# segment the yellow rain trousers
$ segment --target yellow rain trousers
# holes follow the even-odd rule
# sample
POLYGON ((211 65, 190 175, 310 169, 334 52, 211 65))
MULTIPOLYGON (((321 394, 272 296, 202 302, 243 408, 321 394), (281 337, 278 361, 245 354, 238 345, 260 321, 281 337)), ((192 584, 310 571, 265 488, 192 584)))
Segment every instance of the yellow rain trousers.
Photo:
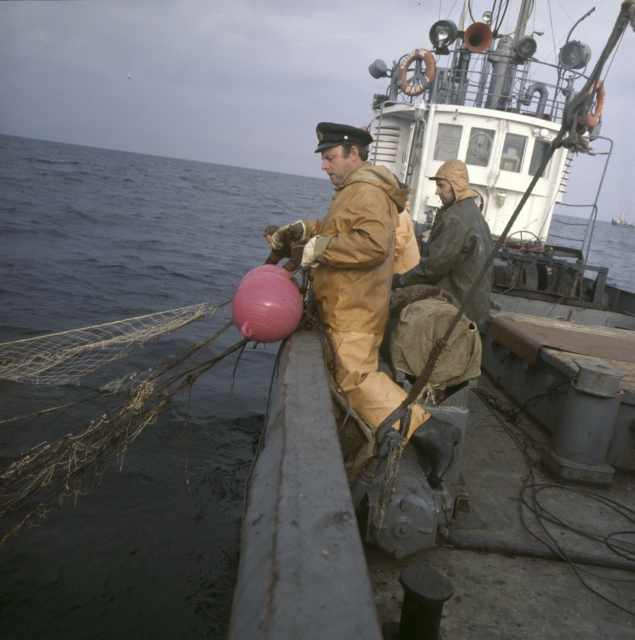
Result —
MULTIPOLYGON (((378 371, 378 350, 384 336, 377 334, 346 332, 337 332, 328 330, 336 354, 335 369, 335 377, 347 395, 351 406, 359 416, 376 429, 390 413, 396 409, 408 394, 384 373, 378 371)), ((429 418, 429 414, 419 405, 414 403, 408 437, 429 418)), ((392 426, 398 429, 398 422, 392 426)))

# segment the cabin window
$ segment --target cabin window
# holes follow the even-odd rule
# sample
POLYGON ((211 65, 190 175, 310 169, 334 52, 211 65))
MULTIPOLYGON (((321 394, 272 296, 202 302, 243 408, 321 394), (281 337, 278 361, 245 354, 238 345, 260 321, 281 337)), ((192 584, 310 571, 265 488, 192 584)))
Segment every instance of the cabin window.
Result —
POLYGON ((506 171, 519 173, 521 169, 522 161, 527 138, 516 134, 507 133, 505 140, 501 159, 500 169, 506 171))
POLYGON ((466 164, 484 167, 488 165, 494 138, 495 131, 481 128, 472 128, 470 132, 470 136, 466 158, 466 164))
POLYGON ((444 162, 450 160, 457 159, 459 146, 463 127, 459 125, 439 124, 437 138, 435 148, 434 159, 444 162))
MULTIPOLYGON (((529 171, 529 175, 534 176, 536 173, 540 165, 546 156, 550 148, 550 143, 538 139, 535 143, 530 163, 529 171)), ((541 177, 546 177, 548 172, 548 165, 541 177)))

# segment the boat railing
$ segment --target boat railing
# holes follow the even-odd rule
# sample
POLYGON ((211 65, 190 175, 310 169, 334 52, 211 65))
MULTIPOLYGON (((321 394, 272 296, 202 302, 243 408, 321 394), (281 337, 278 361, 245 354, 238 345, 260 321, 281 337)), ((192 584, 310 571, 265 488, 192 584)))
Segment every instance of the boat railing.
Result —
POLYGON ((553 122, 560 122, 567 103, 573 96, 573 82, 579 74, 564 80, 561 73, 557 74, 556 82, 539 81, 534 79, 542 70, 553 66, 535 61, 528 61, 521 67, 515 66, 513 57, 496 54, 497 59, 506 59, 508 64, 506 72, 497 74, 491 71, 491 54, 479 54, 471 53, 467 63, 460 64, 461 56, 467 57, 464 51, 459 56, 459 63, 451 67, 438 67, 431 89, 431 102, 438 104, 447 104, 491 109, 521 114, 553 122))
POLYGON ((299 330, 290 337, 279 360, 280 366, 272 394, 264 433, 248 484, 247 496, 241 534, 240 556, 228 639, 232 640, 284 638, 360 638, 378 640, 382 637, 353 503, 344 467, 328 381, 324 351, 317 331, 299 330))
POLYGON ((613 148, 613 140, 604 136, 598 136, 595 140, 595 144, 608 144, 608 149, 605 145, 603 150, 596 149, 593 154, 597 157, 605 157, 604 166, 601 173, 595 194, 594 201, 590 203, 568 203, 562 202, 556 203, 556 207, 564 207, 574 209, 585 209, 590 210, 590 214, 586 222, 575 223, 569 222, 557 221, 558 224, 562 224, 566 226, 582 226, 586 227, 583 238, 572 238, 553 234, 550 229, 549 238, 569 241, 578 244, 584 255, 584 262, 588 263, 593 236, 599 208, 598 204, 603 184, 607 171, 613 148))
MULTIPOLYGON (((435 76, 429 89, 429 99, 431 103, 484 108, 524 115, 560 124, 566 104, 575 96, 574 84, 578 79, 587 77, 582 73, 564 69, 556 65, 531 59, 523 63, 513 56, 496 51, 474 53, 465 49, 460 49, 454 53, 449 67, 437 66, 435 76), (537 78, 551 78, 550 81, 537 78)), ((377 94, 374 105, 377 109, 383 101, 411 103, 418 101, 418 96, 409 96, 397 91, 399 80, 393 70, 393 80, 385 96, 377 94)))

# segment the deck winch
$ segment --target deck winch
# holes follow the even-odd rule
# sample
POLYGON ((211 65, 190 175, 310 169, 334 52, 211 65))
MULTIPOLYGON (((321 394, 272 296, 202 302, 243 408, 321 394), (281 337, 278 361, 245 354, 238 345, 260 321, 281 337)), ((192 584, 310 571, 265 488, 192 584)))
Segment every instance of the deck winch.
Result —
POLYGON ((390 459, 384 462, 371 477, 363 473, 359 479, 359 486, 365 483, 368 487, 357 509, 357 513, 363 540, 371 543, 399 559, 423 549, 434 546, 438 525, 450 520, 453 510, 453 502, 448 491, 442 483, 436 490, 432 490, 426 479, 419 462, 412 458, 413 451, 406 451, 399 460, 391 465, 390 459))
POLYGON ((379 464, 369 463, 352 485, 351 491, 362 539, 399 559, 435 545, 438 526, 449 525, 462 508, 467 497, 461 470, 461 450, 469 413, 467 406, 468 390, 475 382, 471 381, 462 385, 437 405, 427 407, 434 417, 454 425, 461 434, 459 441, 455 447, 453 461, 439 485, 433 489, 427 480, 431 467, 430 461, 416 451, 412 443, 407 444, 400 453, 395 449, 379 464))

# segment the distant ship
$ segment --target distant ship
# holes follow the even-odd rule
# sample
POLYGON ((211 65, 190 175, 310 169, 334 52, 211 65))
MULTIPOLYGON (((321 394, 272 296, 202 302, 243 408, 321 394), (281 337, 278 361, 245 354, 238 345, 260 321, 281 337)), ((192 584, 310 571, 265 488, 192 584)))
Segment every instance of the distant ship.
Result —
POLYGON ((629 223, 626 220, 625 215, 625 211, 626 207, 624 207, 624 208, 621 215, 618 219, 612 219, 612 224, 616 226, 631 228, 635 228, 635 224, 629 223))

